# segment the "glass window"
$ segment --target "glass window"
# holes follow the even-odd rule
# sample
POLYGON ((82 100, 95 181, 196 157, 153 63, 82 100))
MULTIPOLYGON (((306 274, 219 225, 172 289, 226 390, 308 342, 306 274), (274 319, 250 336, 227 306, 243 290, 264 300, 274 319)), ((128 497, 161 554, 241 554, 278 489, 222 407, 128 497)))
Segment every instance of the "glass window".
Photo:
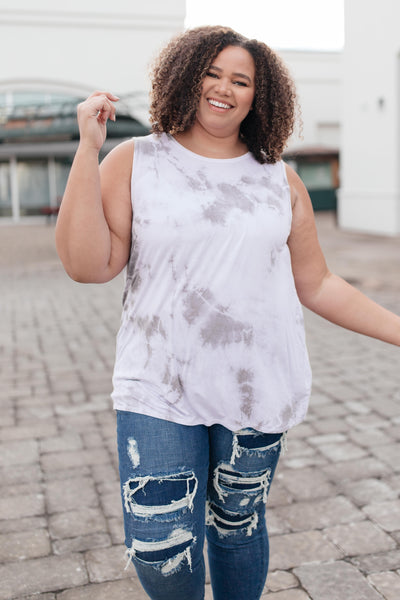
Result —
POLYGON ((13 92, 13 104, 16 106, 23 106, 40 105, 45 104, 46 98, 44 93, 34 92, 13 92))
POLYGON ((57 104, 70 103, 77 103, 82 101, 82 98, 80 97, 68 95, 55 94, 51 94, 47 100, 51 103, 57 104))
POLYGON ((0 125, 1 125, 6 121, 7 113, 7 99, 5 94, 0 94, 0 125))
POLYGON ((48 164, 47 160, 32 160, 30 161, 18 161, 17 166, 18 185, 20 205, 20 212, 21 216, 34 215, 42 214, 42 208, 50 205, 49 177, 48 174, 48 164))
POLYGON ((12 104, 15 106, 39 106, 47 104, 54 104, 59 105, 65 103, 78 102, 82 99, 76 96, 62 94, 41 92, 29 91, 21 91, 19 92, 13 92, 12 97, 12 104))
POLYGON ((6 116, 12 114, 16 116, 24 117, 41 113, 61 114, 73 112, 75 115, 76 105, 83 99, 76 96, 40 91, 27 91, 15 91, 0 94, 0 120, 6 116))
POLYGON ((297 171, 308 190, 325 189, 331 189, 333 186, 332 175, 332 171, 330 162, 318 162, 314 163, 298 163, 297 171))
POLYGON ((7 216, 12 216, 11 186, 10 181, 10 166, 8 162, 0 162, 0 216, 3 217, 7 216))

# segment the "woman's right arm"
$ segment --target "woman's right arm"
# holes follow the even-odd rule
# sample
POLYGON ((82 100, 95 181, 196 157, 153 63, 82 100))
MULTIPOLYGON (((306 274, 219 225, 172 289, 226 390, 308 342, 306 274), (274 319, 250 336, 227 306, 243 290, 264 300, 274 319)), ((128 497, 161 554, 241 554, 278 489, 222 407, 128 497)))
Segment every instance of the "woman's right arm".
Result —
POLYGON ((56 231, 56 244, 58 253, 66 271, 72 279, 85 283, 102 283, 110 280, 122 270, 128 261, 130 249, 132 214, 130 192, 130 185, 133 154, 133 141, 124 142, 110 152, 99 167, 99 153, 106 137, 106 125, 108 118, 115 120, 115 108, 114 103, 119 99, 111 94, 96 92, 78 107, 78 118, 80 133, 80 143, 73 162, 57 220, 56 231))

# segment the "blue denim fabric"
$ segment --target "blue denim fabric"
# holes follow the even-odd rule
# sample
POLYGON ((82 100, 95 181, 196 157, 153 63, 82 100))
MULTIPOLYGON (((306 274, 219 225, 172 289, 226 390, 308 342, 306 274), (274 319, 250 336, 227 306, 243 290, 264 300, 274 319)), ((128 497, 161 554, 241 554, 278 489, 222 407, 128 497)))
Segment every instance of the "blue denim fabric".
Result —
POLYGON ((269 548, 265 517, 265 503, 281 450, 282 434, 264 434, 251 429, 232 432, 220 425, 206 426, 186 426, 130 412, 117 411, 118 445, 126 547, 144 589, 152 600, 204 600, 205 569, 203 555, 204 536, 207 535, 208 555, 214 600, 259 600, 268 572, 269 548))

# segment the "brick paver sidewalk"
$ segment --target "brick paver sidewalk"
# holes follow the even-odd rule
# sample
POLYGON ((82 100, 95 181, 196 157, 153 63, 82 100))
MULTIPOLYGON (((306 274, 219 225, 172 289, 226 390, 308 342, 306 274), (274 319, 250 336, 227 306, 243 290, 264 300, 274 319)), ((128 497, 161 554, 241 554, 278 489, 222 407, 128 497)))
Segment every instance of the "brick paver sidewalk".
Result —
MULTIPOLYGON (((1 227, 0 232, 1 321, 0 336, 0 600, 145 600, 132 567, 124 571, 125 563, 115 444, 115 421, 109 397, 115 334, 118 329, 123 281, 121 276, 105 286, 79 285, 69 280, 58 263, 53 246, 53 226, 1 227)), ((307 421, 289 433, 289 448, 278 469, 267 510, 271 544, 270 573, 264 595, 272 600, 398 600, 400 596, 400 390, 399 349, 344 331, 308 313, 306 317, 309 346, 314 375, 313 395, 307 421)), ((318 215, 321 242, 335 271, 358 284, 385 306, 400 313, 400 240, 340 233, 333 228, 331 215, 318 215)), ((209 584, 205 598, 212 598, 209 584)))

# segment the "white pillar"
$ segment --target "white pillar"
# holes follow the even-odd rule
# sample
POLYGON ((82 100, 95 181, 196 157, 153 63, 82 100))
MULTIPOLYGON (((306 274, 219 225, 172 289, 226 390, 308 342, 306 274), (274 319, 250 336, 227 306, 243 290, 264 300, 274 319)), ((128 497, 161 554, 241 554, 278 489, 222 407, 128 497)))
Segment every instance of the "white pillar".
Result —
POLYGON ((399 98, 400 76, 399 59, 400 39, 398 33, 398 24, 400 20, 400 3, 396 0, 380 0, 378 14, 375 0, 345 0, 345 37, 343 87, 343 118, 341 148, 341 188, 338 195, 338 223, 343 228, 380 234, 395 235, 400 234, 400 180, 399 176, 400 154, 399 98))
POLYGON ((57 207, 57 185, 56 170, 56 166, 54 157, 48 157, 48 167, 49 189, 49 203, 51 207, 57 207))
POLYGON ((10 179, 11 195, 12 213, 12 217, 15 222, 20 221, 20 212, 19 195, 18 182, 17 165, 17 161, 15 156, 10 158, 10 179))

